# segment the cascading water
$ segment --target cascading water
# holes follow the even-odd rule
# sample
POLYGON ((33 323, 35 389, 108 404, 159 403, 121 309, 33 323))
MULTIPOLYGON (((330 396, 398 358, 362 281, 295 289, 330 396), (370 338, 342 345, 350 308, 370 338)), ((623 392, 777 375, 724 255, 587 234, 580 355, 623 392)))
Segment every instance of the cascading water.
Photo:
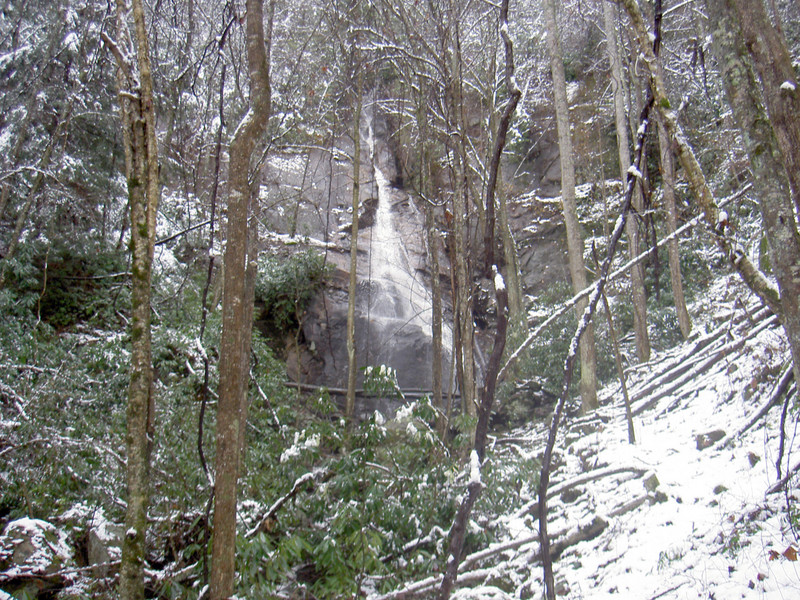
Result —
POLYGON ((405 250, 405 243, 394 221, 393 202, 403 200, 401 193, 394 189, 379 166, 374 135, 370 122, 366 140, 373 159, 377 203, 373 227, 367 232, 369 243, 369 279, 359 286, 359 301, 363 324, 366 328, 361 351, 363 365, 386 365, 396 370, 401 388, 429 388, 431 384, 432 358, 431 324, 432 320, 432 305, 429 291, 424 281, 418 276, 405 250))

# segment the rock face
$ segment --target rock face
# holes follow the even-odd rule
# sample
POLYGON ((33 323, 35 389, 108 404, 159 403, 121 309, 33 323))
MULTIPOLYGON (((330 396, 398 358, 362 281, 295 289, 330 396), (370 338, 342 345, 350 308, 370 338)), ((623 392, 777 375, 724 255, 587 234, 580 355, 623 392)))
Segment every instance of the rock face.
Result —
MULTIPOLYGON (((373 158, 361 168, 368 177, 362 188, 370 195, 362 200, 363 212, 359 216, 359 225, 355 336, 359 381, 363 380, 362 370, 368 366, 386 365, 396 370, 400 388, 429 390, 432 385, 432 360, 430 278, 427 261, 428 252, 424 232, 424 217, 405 193, 391 185, 397 178, 392 160, 379 135, 369 128, 364 137, 365 153, 373 158)), ((303 324, 303 333, 307 346, 313 350, 313 360, 301 360, 305 372, 293 374, 305 381, 333 387, 345 387, 347 379, 347 360, 346 341, 349 247, 329 252, 328 258, 337 268, 332 285, 311 304, 303 324)), ((439 262, 446 264, 443 254, 439 262)))
POLYGON ((9 593, 17 597, 36 597, 48 591, 63 587, 66 583, 65 576, 59 572, 72 564, 73 553, 68 543, 66 534, 50 523, 35 519, 23 518, 8 523, 0 537, 0 586, 9 593))
MULTIPOLYGON (((403 180, 382 119, 363 123, 357 278, 356 343, 359 382, 363 379, 361 370, 367 366, 387 365, 396 370, 400 388, 430 390, 432 375, 431 315, 429 294, 431 277, 439 276, 445 296, 445 324, 450 320, 448 262, 443 241, 435 251, 439 253, 440 274, 431 274, 424 215, 409 194, 399 188, 403 180)), ((296 381, 338 388, 347 386, 346 327, 352 193, 352 141, 341 140, 339 149, 331 152, 313 151, 305 157, 273 157, 268 167, 267 183, 261 190, 269 207, 269 230, 294 232, 302 244, 304 238, 322 242, 328 262, 336 267, 331 285, 312 302, 303 319, 300 346, 291 343, 288 348, 289 376, 296 381), (300 190, 292 197, 286 190, 300 190)), ((535 295, 552 288, 555 282, 569 282, 565 233, 558 200, 547 196, 558 191, 558 149, 545 135, 531 159, 530 186, 539 188, 539 194, 509 201, 509 218, 519 247, 524 293, 535 295)), ((489 294, 486 306, 476 306, 476 321, 481 328, 489 325, 480 320, 491 314, 493 294, 489 294)), ((450 358, 443 360, 444 384, 447 389, 450 358)), ((447 329, 443 337, 448 344, 452 335, 447 329)))

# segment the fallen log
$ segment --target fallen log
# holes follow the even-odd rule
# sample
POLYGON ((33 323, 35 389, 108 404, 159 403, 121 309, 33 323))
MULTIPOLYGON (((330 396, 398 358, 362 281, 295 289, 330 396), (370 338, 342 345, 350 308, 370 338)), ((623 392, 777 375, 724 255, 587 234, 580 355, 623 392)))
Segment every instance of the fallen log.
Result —
MULTIPOLYGON (((622 466, 620 467, 608 467, 589 472, 567 481, 561 483, 550 488, 546 497, 551 498, 579 485, 621 473, 632 473, 642 477, 648 470, 631 466, 622 466)), ((521 518, 528 514, 535 512, 538 508, 538 501, 534 500, 526 504, 517 511, 514 515, 515 518, 521 518)))
POLYGON ((777 405, 782 396, 786 393, 793 378, 793 370, 789 364, 785 369, 783 374, 774 387, 768 399, 749 421, 735 433, 717 442, 716 447, 730 446, 736 438, 738 438, 751 428, 762 418, 766 415, 771 408, 777 405))

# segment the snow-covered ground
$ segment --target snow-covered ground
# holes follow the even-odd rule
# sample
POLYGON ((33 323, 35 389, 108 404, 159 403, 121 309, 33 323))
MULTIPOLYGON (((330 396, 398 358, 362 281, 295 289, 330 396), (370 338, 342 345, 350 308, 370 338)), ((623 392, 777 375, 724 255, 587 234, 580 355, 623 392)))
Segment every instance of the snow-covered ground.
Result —
MULTIPOLYGON (((549 531, 574 530, 600 517, 608 524, 599 536, 567 549, 556 561, 556 578, 566 598, 597 598, 617 595, 624 598, 800 598, 800 569, 796 560, 797 541, 789 525, 785 493, 765 493, 776 482, 782 400, 750 429, 737 436, 769 398, 789 357, 779 325, 754 306, 738 303, 739 286, 726 281, 710 296, 721 300, 708 307, 709 322, 699 324, 690 341, 629 372, 628 390, 633 401, 636 445, 629 445, 622 392, 617 385, 603 391, 604 404, 598 419, 568 423, 561 466, 551 487, 592 471, 628 467, 636 469, 589 482, 551 499, 549 531), (654 474, 659 486, 649 492, 643 483, 654 474), (646 495, 647 499, 637 508, 626 510, 646 495), (714 432, 725 437, 713 443, 714 432)), ((799 461, 791 455, 795 442, 795 419, 789 411, 782 475, 799 461)), ((505 521, 514 536, 536 532, 536 519, 516 514, 505 521)), ((529 564, 531 592, 542 584, 539 563, 529 564)), ((517 569, 521 557, 526 564, 532 548, 522 547, 516 557, 509 556, 508 568, 517 569)), ((530 452, 541 453, 542 434, 532 436, 530 452)))
MULTIPOLYGON (((636 445, 629 445, 623 398, 618 383, 602 391, 602 407, 596 416, 568 419, 559 439, 549 503, 549 529, 553 545, 571 536, 572 540, 554 562, 556 585, 560 597, 575 599, 619 597, 629 599, 741 598, 800 599, 800 572, 796 552, 800 547, 790 525, 785 491, 767 493, 778 479, 776 466, 784 393, 765 416, 743 431, 770 397, 785 373, 789 355, 779 324, 754 302, 736 300, 748 297, 734 279, 724 280, 708 296, 708 306, 696 306, 707 320, 695 323, 695 332, 689 341, 629 370, 627 383, 634 414, 636 445)), ((499 544, 507 548, 482 560, 475 554, 462 560, 462 586, 454 598, 542 598, 542 570, 538 555, 535 492, 531 491, 514 512, 499 517, 492 525, 507 533, 499 544)), ((510 461, 541 455, 547 438, 542 425, 513 433, 496 441, 495 460, 510 461)), ((794 408, 790 407, 786 422, 786 444, 781 463, 782 476, 799 462, 794 408)), ((790 481, 788 505, 797 510, 790 481)))

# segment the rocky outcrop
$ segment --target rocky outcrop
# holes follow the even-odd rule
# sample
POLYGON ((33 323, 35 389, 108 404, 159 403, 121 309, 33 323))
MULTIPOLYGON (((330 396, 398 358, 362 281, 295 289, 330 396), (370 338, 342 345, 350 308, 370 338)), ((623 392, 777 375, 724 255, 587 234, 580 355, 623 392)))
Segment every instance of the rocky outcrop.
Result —
MULTIPOLYGON (((440 274, 430 273, 424 215, 411 196, 401 189, 403 179, 383 120, 375 119, 374 130, 362 126, 361 198, 360 202, 357 276, 359 283, 356 312, 356 349, 359 368, 384 364, 395 368, 402 389, 431 389, 432 346, 429 320, 416 318, 425 310, 413 307, 394 315, 382 315, 375 297, 379 293, 390 293, 390 302, 402 303, 408 300, 408 288, 430 289, 431 276, 439 276, 445 294, 449 293, 449 270, 444 242, 439 249, 440 274), (398 248, 406 282, 380 285, 375 248, 387 235, 380 222, 380 206, 388 210, 394 225, 389 243, 398 248)), ((297 382, 345 388, 347 379, 346 325, 351 221, 352 142, 343 139, 340 150, 325 152, 314 150, 306 157, 275 157, 270 160, 268 182, 262 191, 268 200, 271 230, 288 231, 323 243, 327 260, 336 270, 328 288, 314 299, 304 316, 299 344, 293 339, 286 348, 289 375, 297 382)), ((528 162, 532 187, 540 187, 539 195, 531 195, 509 201, 509 220, 518 244, 524 293, 537 296, 559 282, 569 282, 565 233, 558 200, 546 196, 557 192, 559 181, 557 145, 546 135, 540 134, 540 143, 528 162)), ((475 306, 478 327, 487 327, 491 318, 493 294, 488 294, 486 306, 475 306)), ((448 372, 449 359, 444 366, 448 372)))

